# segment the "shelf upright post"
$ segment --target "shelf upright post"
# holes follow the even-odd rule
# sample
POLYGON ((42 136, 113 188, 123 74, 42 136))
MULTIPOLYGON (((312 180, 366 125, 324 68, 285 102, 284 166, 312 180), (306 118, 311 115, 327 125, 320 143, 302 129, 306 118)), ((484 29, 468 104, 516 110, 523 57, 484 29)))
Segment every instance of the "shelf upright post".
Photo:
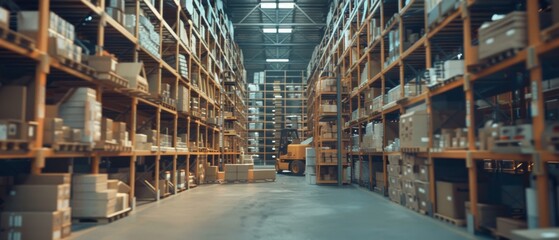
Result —
MULTIPOLYGON (((130 160, 130 170, 129 168, 130 179, 129 183, 130 189, 130 196, 129 200, 131 206, 135 207, 135 178, 136 166, 135 166, 137 158, 135 151, 133 151, 132 156, 130 160)), ((138 100, 136 97, 132 97, 131 105, 130 126, 130 135, 129 133, 131 144, 132 142, 132 146, 134 149, 135 144, 135 140, 137 120, 137 108, 138 100)))
POLYGON ((340 187, 343 183, 343 172, 342 151, 343 153, 342 144, 342 125, 341 127, 342 119, 342 111, 341 96, 342 88, 341 79, 342 81, 340 68, 338 67, 336 78, 337 89, 336 93, 337 111, 337 125, 336 123, 337 131, 337 156, 338 160, 337 164, 338 168, 338 177, 337 182, 340 187))
MULTIPOLYGON (((468 229, 472 234, 479 229, 478 213, 478 209, 477 205, 478 201, 477 172, 476 160, 472 158, 470 153, 468 152, 466 162, 466 166, 468 169, 468 179, 470 191, 469 195, 470 201, 470 212, 467 217, 468 223, 468 229)), ((470 73, 466 72, 463 81, 464 81, 464 88, 466 100, 466 117, 465 122, 468 129, 468 144, 469 142, 468 151, 476 151, 475 143, 476 137, 475 119, 474 94, 469 77, 470 73)), ((469 9, 463 9, 468 5, 464 4, 461 7, 463 24, 465 67, 466 71, 468 66, 474 63, 473 55, 474 56, 478 55, 473 53, 475 50, 472 46, 472 26, 469 9)))
MULTIPOLYGON (((190 189, 189 181, 190 165, 190 158, 192 150, 190 146, 189 149, 188 153, 186 157, 186 172, 185 174, 187 178, 186 183, 187 181, 186 188, 189 189, 190 189)), ((187 144, 187 146, 188 146, 190 138, 191 128, 191 118, 189 117, 187 117, 187 134, 188 139, 184 139, 187 144)))
MULTIPOLYGON (((530 86, 532 93, 531 107, 535 155, 541 153, 543 149, 542 137, 545 126, 545 121, 544 104, 542 82, 542 67, 539 63, 538 57, 533 49, 541 43, 539 17, 539 6, 537 1, 527 0, 528 39, 529 47, 533 51, 528 51, 527 66, 530 76, 530 86)), ((549 227, 551 223, 550 214, 550 210, 549 193, 551 192, 549 188, 549 182, 546 165, 536 155, 532 158, 538 166, 534 168, 538 170, 534 172, 536 184, 538 215, 538 227, 542 228, 549 227)))
POLYGON ((160 201, 161 194, 159 186, 160 176, 160 171, 161 149, 161 118, 161 105, 159 105, 156 110, 156 122, 157 140, 156 140, 158 148, 157 153, 155 157, 155 183, 156 197, 156 201, 160 201))
POLYGON ((37 48, 41 53, 42 59, 36 66, 34 87, 32 87, 34 96, 34 109, 33 116, 29 116, 29 118, 37 122, 37 135, 35 143, 35 148, 37 149, 35 158, 32 162, 31 169, 31 174, 40 174, 43 167, 44 167, 45 161, 42 150, 40 151, 43 145, 43 135, 45 111, 45 98, 47 74, 49 70, 48 59, 48 26, 50 15, 50 0, 39 1, 39 26, 37 48))

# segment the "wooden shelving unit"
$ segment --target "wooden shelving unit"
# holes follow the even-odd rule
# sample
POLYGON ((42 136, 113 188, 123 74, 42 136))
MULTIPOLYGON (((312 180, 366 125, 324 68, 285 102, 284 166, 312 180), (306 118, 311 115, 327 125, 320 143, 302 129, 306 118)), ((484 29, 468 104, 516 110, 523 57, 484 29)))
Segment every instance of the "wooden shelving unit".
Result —
MULTIPOLYGON (((246 77, 241 49, 235 44, 227 15, 211 1, 195 1, 194 13, 186 10, 178 0, 124 0, 127 13, 134 15, 135 27, 131 32, 104 11, 106 1, 90 1, 86 0, 70 1, 61 0, 27 1, 16 1, 20 11, 39 11, 38 36, 30 40, 14 30, 1 29, 8 32, 0 38, 1 65, 18 69, 15 75, 3 75, 3 86, 17 77, 26 76, 31 80, 25 84, 34 98, 26 120, 36 122, 36 138, 30 148, 19 152, 0 151, 0 160, 29 160, 31 173, 36 174, 53 171, 98 173, 126 169, 127 182, 132 187, 131 196, 135 194, 136 182, 142 182, 143 171, 150 172, 155 181, 154 188, 159 192, 161 174, 170 170, 172 186, 177 186, 177 170, 185 170, 187 174, 191 172, 198 178, 200 164, 218 165, 220 160, 233 161, 246 149, 246 77), (44 113, 46 105, 58 101, 60 94, 76 87, 89 87, 97 91, 97 101, 101 102, 103 117, 125 122, 134 147, 137 132, 146 129, 153 129, 172 136, 171 147, 155 147, 150 150, 108 151, 61 152, 43 146, 44 113), (90 51, 89 55, 101 55, 104 50, 123 62, 143 62, 150 84, 150 94, 138 95, 98 80, 98 73, 80 62, 61 60, 49 54, 49 12, 53 12, 74 26, 77 39, 90 51), (157 93, 161 93, 163 84, 169 84, 171 98, 178 99, 178 87, 186 87, 188 94, 189 102, 197 102, 199 106, 179 112, 176 107, 161 100, 157 93), (160 40, 157 52, 150 52, 143 44, 139 34, 141 14, 147 16, 160 40), (228 129, 223 122, 237 124, 235 137, 223 135, 228 129), (185 56, 188 75, 182 76, 179 60, 180 55, 185 56), (177 148, 177 137, 181 134, 189 138, 184 140, 189 148, 177 148), (179 22, 184 22, 187 39, 181 39, 179 22), (224 148, 220 141, 235 142, 235 146, 224 148), (81 162, 88 166, 78 168, 72 164, 81 162), (228 111, 228 117, 221 116, 228 111)), ((19 13, 12 10, 12 28, 19 13)), ((161 138, 153 146, 160 146, 161 138)))
POLYGON ((270 165, 275 164, 275 157, 277 154, 280 130, 284 128, 293 128, 298 129, 299 137, 303 140, 308 136, 307 119, 306 77, 304 71, 290 70, 265 70, 267 71, 254 73, 255 76, 249 86, 248 92, 249 118, 249 153, 260 156, 256 159, 255 163, 261 162, 270 165))
MULTIPOLYGON (((541 7, 537 1, 527 1, 519 5, 504 1, 454 1, 451 8, 431 23, 426 1, 416 0, 388 0, 384 1, 339 1, 331 6, 329 23, 322 42, 316 49, 308 69, 309 103, 309 122, 314 138, 318 156, 324 141, 336 140, 323 138, 317 124, 323 121, 332 120, 336 113, 324 114, 320 108, 321 100, 326 98, 335 99, 336 92, 316 90, 318 83, 330 72, 339 72, 342 85, 347 87, 347 91, 339 89, 346 96, 342 98, 344 113, 344 134, 354 136, 361 144, 365 136, 367 123, 383 124, 382 149, 367 149, 349 142, 348 160, 343 163, 354 167, 355 182, 386 195, 390 187, 387 170, 390 157, 407 154, 426 159, 429 175, 428 181, 432 215, 437 206, 435 182, 449 164, 458 172, 463 172, 469 186, 470 211, 476 231, 480 229, 480 220, 477 206, 482 185, 481 179, 494 178, 503 174, 484 170, 483 164, 489 161, 502 161, 527 162, 530 170, 515 175, 523 188, 532 186, 536 192, 537 210, 535 224, 540 227, 549 227, 557 224, 552 208, 558 201, 555 197, 557 173, 549 169, 555 169, 559 157, 556 146, 553 152, 542 141, 546 124, 557 122, 555 105, 557 88, 543 89, 544 84, 551 85, 547 79, 557 78, 557 62, 550 57, 558 53, 557 22, 553 25, 541 20, 551 14, 550 9, 541 7), (478 61, 479 29, 484 22, 490 22, 493 14, 506 14, 515 10, 526 12, 526 27, 527 43, 526 47, 489 61, 478 61), (495 118, 511 126, 518 120, 530 123, 533 136, 533 153, 501 153, 479 150, 479 131, 487 119, 502 114, 495 118), (407 148, 386 149, 399 136, 398 121, 403 114, 424 109, 431 119, 427 125, 426 148, 411 149, 407 148), (464 73, 430 86, 409 88, 416 80, 421 79, 440 63, 452 59, 464 59, 464 73), (441 134, 441 128, 465 128, 467 144, 463 149, 438 149, 433 140, 441 134), (448 122, 443 120, 445 114, 458 117, 448 122), (477 103, 484 100, 491 103, 488 108, 477 103), (532 178, 533 184, 526 180, 532 178)), ((518 207, 526 211, 527 206, 518 207)))

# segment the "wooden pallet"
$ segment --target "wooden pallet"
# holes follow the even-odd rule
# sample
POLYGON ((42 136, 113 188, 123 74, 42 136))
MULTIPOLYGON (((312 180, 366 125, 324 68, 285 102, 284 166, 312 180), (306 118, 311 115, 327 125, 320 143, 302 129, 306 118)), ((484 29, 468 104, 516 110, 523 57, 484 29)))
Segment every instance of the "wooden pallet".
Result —
POLYGON ((249 181, 252 183, 264 183, 275 182, 275 179, 258 179, 260 180, 255 180, 249 181))
POLYGON ((222 184, 238 184, 245 183, 249 183, 248 180, 236 180, 232 181, 228 180, 223 180, 222 184))
POLYGON ((425 147, 401 147, 401 152, 406 153, 413 153, 428 152, 429 148, 425 147))
POLYGON ((98 151, 115 152, 130 152, 132 151, 132 147, 130 146, 125 146, 115 143, 103 142, 105 143, 97 143, 94 148, 94 150, 98 151))
POLYGON ((2 39, 26 49, 31 50, 35 49, 35 41, 32 39, 20 33, 18 33, 12 30, 5 26, 0 26, 0 39, 2 39))
POLYGON ((97 80, 105 84, 118 89, 123 88, 125 89, 129 87, 129 81, 119 76, 115 73, 114 72, 111 72, 107 73, 97 73, 97 80))
POLYGON ((64 142, 58 142, 51 145, 49 146, 56 152, 88 152, 93 150, 92 145, 88 143, 65 142, 64 142))
POLYGON ((85 217, 73 218, 72 220, 73 224, 82 223, 86 223, 105 224, 111 223, 113 222, 123 218, 129 216, 130 212, 131 212, 131 208, 127 208, 127 209, 114 213, 106 217, 85 217))
POLYGON ((0 143, 0 151, 3 152, 17 152, 28 151, 31 147, 31 146, 30 142, 22 140, 1 140, 0 143))
POLYGON ((468 67, 470 71, 476 73, 499 63, 509 58, 515 57, 518 52, 522 51, 522 49, 518 48, 513 48, 508 50, 507 50, 490 57, 486 59, 480 60, 479 60, 477 64, 468 67))
POLYGON ((96 77, 96 73, 97 73, 94 69, 86 65, 76 61, 60 57, 58 58, 57 58, 61 64, 68 67, 76 70, 90 76, 96 77))
POLYGON ((462 219, 456 219, 452 218, 439 214, 435 213, 433 217, 441 221, 458 226, 464 226, 466 225, 466 221, 462 219))
POLYGON ((462 79, 463 75, 458 75, 451 78, 445 80, 436 84, 429 86, 428 88, 432 91, 450 84, 460 79, 462 79))

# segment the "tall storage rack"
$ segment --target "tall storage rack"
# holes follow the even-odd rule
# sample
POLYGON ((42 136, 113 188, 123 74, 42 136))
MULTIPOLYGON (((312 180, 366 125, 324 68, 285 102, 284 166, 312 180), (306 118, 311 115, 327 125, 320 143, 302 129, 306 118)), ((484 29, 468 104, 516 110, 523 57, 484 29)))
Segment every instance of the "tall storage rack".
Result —
POLYGON ((275 160, 280 134, 281 128, 297 128, 300 139, 305 139, 307 135, 306 116, 307 110, 306 84, 304 71, 291 70, 283 71, 265 70, 267 71, 254 73, 253 82, 249 84, 248 94, 249 110, 249 151, 256 155, 266 164, 275 164, 275 160))
MULTIPOLYGON (((557 7, 540 6, 538 1, 493 1, 471 0, 457 1, 385 0, 381 1, 334 1, 329 14, 327 29, 323 41, 316 49, 308 69, 310 97, 311 105, 316 107, 316 98, 325 94, 313 89, 327 72, 339 70, 343 84, 349 88, 347 97, 343 98, 344 107, 354 112, 353 116, 345 114, 344 133, 356 136, 357 145, 349 153, 353 166, 358 165, 359 173, 354 173, 355 180, 371 190, 376 189, 409 208, 444 219, 450 219, 438 213, 438 196, 443 190, 437 188, 436 182, 453 177, 459 177, 469 189, 468 224, 477 230, 488 229, 477 206, 479 202, 506 206, 510 214, 524 217, 531 226, 547 227, 557 225, 557 198, 557 174, 555 170, 559 156, 556 141, 551 140, 557 133, 556 101, 557 93, 555 69, 558 63, 551 57, 559 51, 557 7), (517 22, 524 32, 525 46, 512 48, 490 57, 482 57, 481 45, 489 45, 496 39, 482 38, 482 23, 491 21, 493 13, 508 14, 516 10, 525 12, 525 19, 517 22), (525 132, 514 136, 515 140, 529 138, 533 143, 521 143, 529 150, 487 148, 487 139, 496 140, 496 147, 511 146, 519 141, 488 138, 485 134, 487 119, 525 132), (400 188, 405 188, 398 178, 389 177, 390 173, 404 174, 403 168, 413 172, 422 169, 426 208, 418 207, 416 197, 401 201, 411 194, 403 194, 400 188), (461 60, 464 72, 445 79, 439 79, 441 67, 446 60, 461 60), (442 147, 441 137, 448 133, 448 129, 456 129, 457 147, 442 147), (412 146, 402 138, 414 134, 416 130, 426 131, 419 142, 412 146), (514 192, 521 200, 514 206, 499 194, 506 194, 504 188, 514 192), (428 120, 411 128, 405 121, 410 116, 428 120), (370 126, 376 126, 379 138, 368 141, 370 126), (533 195, 537 202, 525 202, 524 194, 533 195), (432 81, 433 75, 438 79, 428 86, 420 82, 432 81), (420 113, 429 117, 420 118, 420 113), (415 207, 408 204, 415 201, 415 207)), ((316 125, 320 120, 321 108, 313 107, 309 113, 316 142, 322 139, 316 125)), ((502 45, 510 43, 500 39, 502 45)), ((453 223, 464 223, 465 219, 453 223)), ((496 222, 494 217, 488 221, 496 222)))
POLYGON ((29 160, 31 173, 38 174, 46 172, 97 173, 124 169, 124 181, 131 186, 131 195, 135 196, 136 183, 142 183, 146 174, 138 171, 150 171, 154 181, 155 199, 177 192, 177 181, 180 170, 193 173, 197 180, 202 173, 200 166, 206 164, 217 165, 220 157, 237 156, 241 148, 234 151, 223 151, 219 144, 223 123, 215 120, 225 110, 231 113, 230 118, 236 117, 242 126, 238 129, 239 141, 246 137, 246 107, 244 100, 246 82, 241 51, 234 42, 232 25, 220 4, 213 1, 139 0, 125 0, 126 13, 134 16, 132 23, 126 24, 135 26, 130 31, 104 11, 107 1, 63 1, 57 0, 27 1, 15 1, 18 8, 11 11, 12 20, 11 29, 1 26, 0 53, 3 70, 14 69, 14 75, 2 74, 2 85, 22 84, 12 80, 30 74, 30 81, 24 83, 29 90, 26 119, 19 120, 37 124, 35 137, 22 144, 15 140, 1 141, 0 160, 29 160), (137 132, 145 128, 171 135, 170 147, 161 147, 162 138, 158 137, 151 150, 117 149, 108 150, 76 149, 56 149, 43 145, 45 106, 60 101, 63 95, 75 87, 88 87, 96 90, 97 101, 102 102, 102 116, 126 123, 132 145, 135 146, 137 132), (104 51, 114 55, 121 62, 143 62, 152 94, 141 94, 98 79, 100 74, 80 61, 59 58, 52 55, 53 42, 49 42, 49 19, 50 11, 75 26, 76 37, 91 51, 91 55, 101 55, 104 51), (21 11, 38 11, 36 39, 30 39, 15 31, 15 21, 21 11), (160 41, 158 51, 149 51, 140 37, 140 11, 148 17, 154 27, 153 32, 160 41), (188 109, 178 111, 176 106, 163 100, 158 95, 162 93, 162 84, 169 84, 171 89, 167 93, 169 98, 178 99, 179 87, 187 88, 188 109), (159 183, 166 171, 170 171, 173 191, 162 190, 159 183), (182 76, 179 55, 185 56, 188 76, 182 76), (188 148, 177 146, 179 134, 185 136, 188 148), (182 4, 193 3, 193 8, 187 10, 182 4), (79 166, 72 163, 83 163, 79 166))

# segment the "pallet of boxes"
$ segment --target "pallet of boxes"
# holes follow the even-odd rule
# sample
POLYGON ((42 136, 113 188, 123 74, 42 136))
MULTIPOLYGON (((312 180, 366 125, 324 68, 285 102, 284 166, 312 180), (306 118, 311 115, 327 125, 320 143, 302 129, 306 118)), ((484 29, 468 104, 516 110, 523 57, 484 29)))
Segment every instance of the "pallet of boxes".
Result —
POLYGON ((26 86, 1 86, 0 89, 0 110, 0 151, 5 152, 13 151, 17 152, 22 151, 26 151, 33 148, 36 137, 37 122, 26 121, 27 98, 28 92, 26 86))
POLYGON ((31 175, 20 177, 5 199, 4 207, 0 221, 0 239, 5 239, 12 240, 18 239, 49 240, 67 238, 71 233, 71 216, 73 211, 70 207, 70 184, 71 178, 69 174, 42 174, 40 175, 31 175))
POLYGON ((71 205, 73 210, 72 217, 77 222, 85 222, 108 223, 119 219, 128 215, 131 209, 129 205, 129 199, 130 187, 124 183, 117 180, 109 180, 107 174, 75 174, 72 178, 72 194, 71 205))

